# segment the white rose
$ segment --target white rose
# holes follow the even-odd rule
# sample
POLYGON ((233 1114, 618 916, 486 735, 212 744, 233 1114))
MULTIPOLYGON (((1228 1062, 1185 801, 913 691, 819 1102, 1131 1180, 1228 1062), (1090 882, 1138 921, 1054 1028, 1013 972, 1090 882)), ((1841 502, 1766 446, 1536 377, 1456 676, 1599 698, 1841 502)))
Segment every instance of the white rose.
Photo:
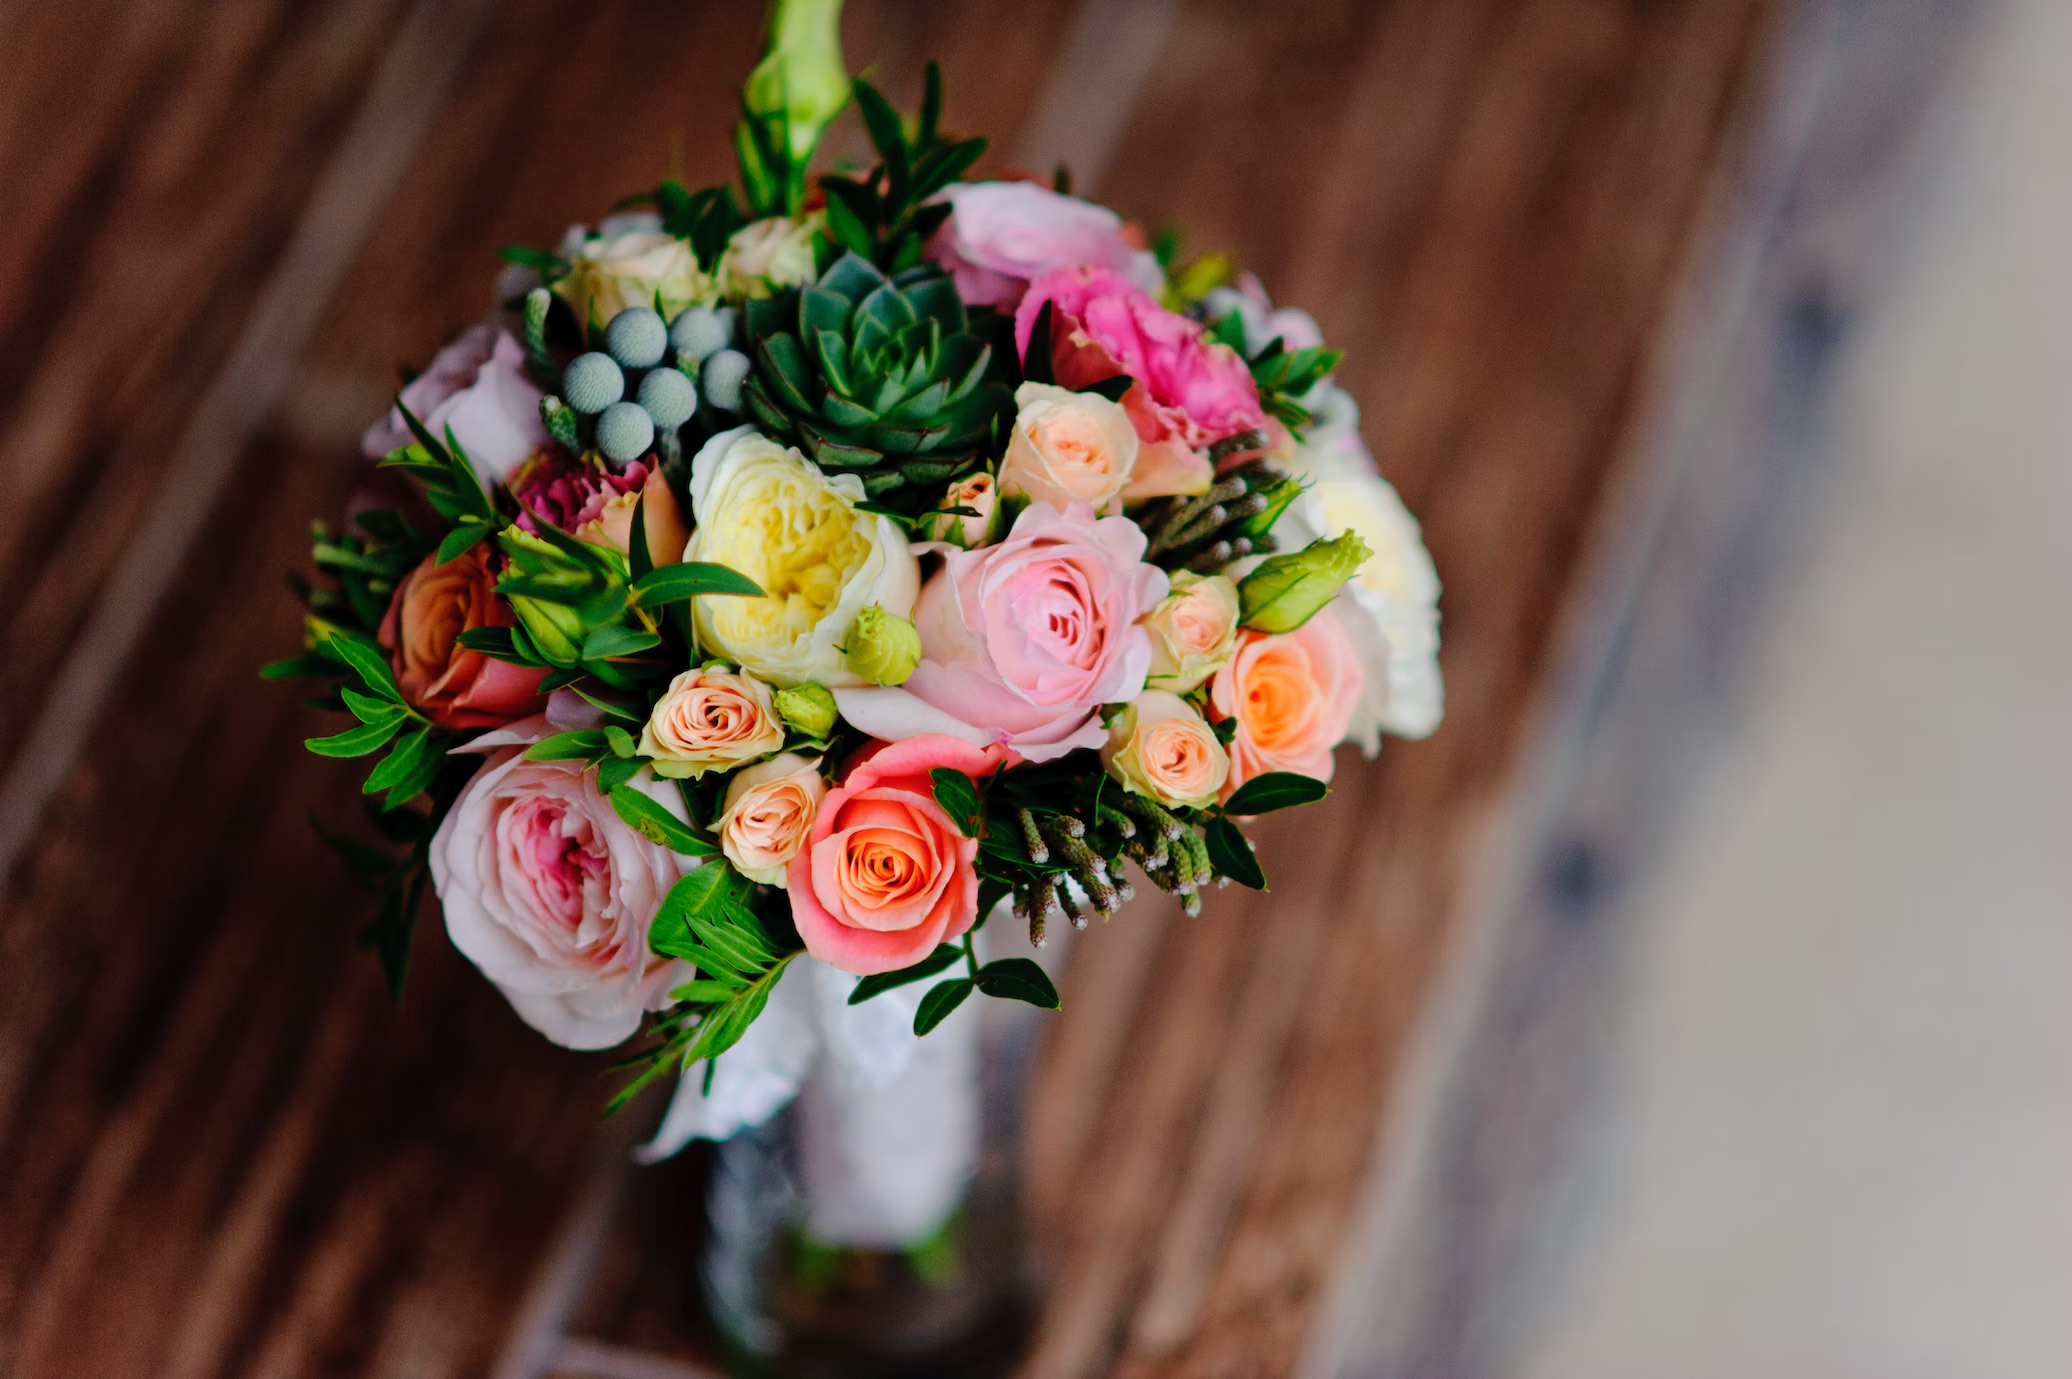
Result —
POLYGON ((1313 539, 1352 530, 1373 550, 1339 598, 1363 616, 1342 618, 1366 667, 1367 686, 1350 734, 1370 755, 1378 748, 1381 731, 1411 739, 1429 736, 1444 715, 1443 681, 1438 663, 1440 582, 1416 521, 1392 486, 1376 474, 1373 459, 1353 428, 1345 425, 1297 446, 1287 467, 1311 483, 1275 526, 1282 550, 1296 550, 1313 539))
POLYGON ((814 241, 821 228, 818 215, 795 221, 777 216, 751 223, 732 234, 718 268, 718 280, 724 296, 768 297, 774 290, 804 284, 814 277, 814 241))
POLYGON ((585 323, 599 328, 628 306, 656 307, 667 320, 690 306, 716 298, 709 277, 700 271, 689 242, 657 230, 635 230, 607 237, 587 238, 570 254, 571 270, 554 287, 585 323))
MULTIPOLYGON (((557 1044, 576 1049, 610 1048, 637 1032, 643 1013, 667 1005, 669 991, 692 976, 688 964, 655 956, 647 948, 651 921, 670 887, 696 863, 646 840, 621 821, 583 763, 525 761, 524 749, 555 730, 543 715, 479 737, 463 750, 487 752, 489 759, 460 795, 432 840, 429 862, 452 942, 501 990, 522 1019, 557 1044)), ((681 820, 685 812, 677 789, 659 786, 644 774, 633 783, 681 820)))
POLYGON ((683 559, 724 564, 755 580, 767 597, 701 597, 693 602, 693 617, 702 645, 779 688, 815 682, 834 689, 867 683, 849 665, 840 647, 861 611, 872 604, 903 618, 911 618, 920 583, 918 564, 899 526, 888 517, 856 510, 865 495, 862 481, 854 475, 827 476, 799 453, 745 426, 713 436, 693 459, 690 489, 696 527, 683 559))

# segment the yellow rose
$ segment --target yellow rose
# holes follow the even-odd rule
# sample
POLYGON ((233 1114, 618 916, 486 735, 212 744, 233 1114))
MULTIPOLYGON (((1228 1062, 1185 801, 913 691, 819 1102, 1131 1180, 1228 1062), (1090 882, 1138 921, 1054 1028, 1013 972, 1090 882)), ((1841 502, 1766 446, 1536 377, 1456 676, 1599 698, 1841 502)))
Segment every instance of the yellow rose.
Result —
POLYGON ((1152 643, 1152 661, 1146 684, 1152 688, 1182 694, 1198 687, 1226 663, 1235 651, 1241 601, 1235 585, 1226 575, 1204 576, 1183 571, 1173 575, 1170 593, 1144 621, 1152 643))
POLYGON ((1122 406, 1097 394, 1076 392, 1049 384, 1023 383, 1014 394, 1018 410, 999 474, 1001 492, 1051 504, 1062 511, 1076 501, 1102 509, 1123 492, 1134 472, 1140 443, 1136 429, 1122 406))
POLYGON ((667 320, 686 308, 716 299, 709 277, 700 271, 689 243, 660 231, 641 230, 587 240, 571 259, 571 271, 553 287, 569 303, 580 320, 599 328, 628 306, 656 307, 667 320))
POLYGON ((1214 731, 1188 703, 1167 691, 1146 690, 1111 722, 1109 741, 1100 754, 1110 775, 1134 793, 1145 795, 1168 807, 1205 807, 1215 800, 1230 774, 1230 759, 1214 731))
POLYGON ((675 778, 699 776, 710 770, 729 768, 782 749, 785 737, 768 684, 716 665, 688 670, 676 676, 653 710, 639 740, 638 752, 653 759, 655 775, 675 778))
POLYGON ((718 562, 743 573, 767 592, 764 598, 703 598, 693 601, 694 624, 703 645, 774 685, 795 686, 811 681, 834 689, 866 684, 840 649, 863 609, 872 604, 901 618, 911 618, 920 583, 918 564, 897 524, 885 516, 856 510, 865 493, 856 475, 826 476, 801 454, 745 426, 712 437, 693 460, 690 489, 696 529, 684 553, 685 560, 718 562))

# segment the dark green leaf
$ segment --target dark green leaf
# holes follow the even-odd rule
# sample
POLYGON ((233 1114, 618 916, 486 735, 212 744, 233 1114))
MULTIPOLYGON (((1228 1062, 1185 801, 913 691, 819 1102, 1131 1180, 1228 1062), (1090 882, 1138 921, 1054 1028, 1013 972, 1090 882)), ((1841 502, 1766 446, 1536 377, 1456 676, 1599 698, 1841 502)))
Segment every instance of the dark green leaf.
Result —
POLYGON ((1134 379, 1127 375, 1119 375, 1089 384, 1078 391, 1093 393, 1119 404, 1125 395, 1134 384, 1134 379))
POLYGON ((1325 797, 1329 786, 1316 778, 1290 772, 1269 772, 1246 781, 1223 806, 1227 813, 1241 816, 1258 815, 1288 807, 1311 803, 1325 797))
POLYGON ((1046 1009, 1055 1010, 1060 1008, 1061 1000, 1049 976, 1040 965, 1028 958, 1016 957, 996 960, 980 967, 976 980, 979 990, 989 996, 1018 1000, 1046 1009))
POLYGON ((415 777, 422 762, 433 755, 430 728, 420 728, 397 738, 390 752, 372 771, 362 787, 363 794, 375 794, 387 790, 407 779, 415 777))
POLYGON ((969 997, 975 984, 968 978, 959 978, 934 986, 923 997, 914 1017, 913 1030, 917 1037, 928 1034, 969 997))
POLYGON ((333 736, 307 739, 304 745, 310 751, 319 755, 337 758, 349 758, 367 755, 378 749, 397 733, 406 719, 399 716, 386 722, 361 724, 333 736))
POLYGON ((388 722, 408 716, 409 710, 403 705, 388 699, 363 694, 348 686, 340 686, 340 697, 345 706, 360 722, 371 724, 388 722))
POLYGON ((399 704, 404 702, 386 661, 378 650, 370 643, 352 635, 340 632, 329 637, 323 645, 326 650, 340 659, 357 674, 370 692, 399 704))
POLYGON ((934 799, 967 837, 979 837, 982 819, 976 787, 968 775, 950 768, 938 767, 931 771, 934 799))
POLYGON ((1218 873, 1255 890, 1266 890, 1265 879, 1251 844, 1234 822, 1220 815, 1210 818, 1206 826, 1205 839, 1210 861, 1218 873))
POLYGON ((468 522, 457 526, 442 539, 436 551, 436 564, 443 565, 459 557, 495 531, 494 525, 481 522, 468 522))
POLYGON ((555 734, 531 745, 524 754, 526 760, 540 762, 586 759, 597 756, 609 749, 605 736, 601 730, 575 730, 555 734))
POLYGON ((862 977, 848 998, 848 1004, 855 1005, 893 989, 931 976, 964 960, 964 950, 956 945, 942 944, 920 962, 896 971, 862 977))
POLYGON ((326 657, 312 653, 275 661, 262 666, 259 673, 264 679, 305 678, 327 678, 336 676, 342 671, 338 663, 326 657))
POLYGON ((639 606, 650 608, 702 595, 764 596, 764 590, 753 581, 728 567, 707 562, 681 562, 655 568, 633 584, 634 599, 639 606))
POLYGON ((643 629, 619 625, 607 625, 591 629, 584 638, 581 649, 583 658, 589 660, 631 656, 661 645, 660 637, 643 629))
POLYGON ((629 784, 623 784, 611 789, 608 797, 615 811, 625 823, 653 843, 692 856, 713 856, 719 849, 695 835, 686 825, 648 795, 629 784))

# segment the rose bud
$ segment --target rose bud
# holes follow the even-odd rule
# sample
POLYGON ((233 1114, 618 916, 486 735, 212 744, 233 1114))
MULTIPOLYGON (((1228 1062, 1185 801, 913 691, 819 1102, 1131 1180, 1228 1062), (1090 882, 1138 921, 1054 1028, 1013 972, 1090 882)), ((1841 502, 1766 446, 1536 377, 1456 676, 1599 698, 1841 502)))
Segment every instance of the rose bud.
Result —
POLYGON ((398 685, 408 701, 440 725, 457 729, 495 727, 538 711, 542 703, 537 689, 543 672, 496 660, 460 645, 459 634, 474 628, 511 625, 511 612, 495 594, 490 547, 480 544, 443 565, 430 555, 400 583, 379 629, 378 640, 388 652, 398 685))
POLYGON ((1129 791, 1148 797, 1167 807, 1204 807, 1214 802, 1229 776, 1231 763, 1215 732, 1186 701, 1166 691, 1146 690, 1111 722, 1108 741, 1100 753, 1109 774, 1129 791))
POLYGON ((817 683, 810 683, 779 690, 774 695, 775 707, 783 722, 794 731, 808 738, 823 739, 832 731, 838 716, 834 696, 827 688, 817 683))
POLYGON ((997 537, 1001 514, 996 481, 990 473, 980 472, 965 477, 950 485, 939 510, 926 516, 920 527, 920 539, 948 543, 968 550, 981 548, 992 543, 997 537), (958 509, 970 509, 960 516, 958 509))
POLYGON ((1268 558, 1240 581, 1241 621, 1246 628, 1267 633, 1288 633, 1300 627, 1332 600, 1371 554, 1369 547, 1350 529, 1334 538, 1316 540, 1300 551, 1268 558))
POLYGON ((861 610, 852 628, 844 651, 852 669, 869 682, 883 686, 898 685, 912 675, 921 660, 921 641, 912 622, 873 603, 861 610))
POLYGON ((1151 638, 1152 658, 1146 686, 1179 694, 1196 689, 1226 663, 1235 650, 1241 605, 1236 585, 1225 575, 1205 576, 1183 571, 1173 574, 1170 594, 1144 621, 1151 638))

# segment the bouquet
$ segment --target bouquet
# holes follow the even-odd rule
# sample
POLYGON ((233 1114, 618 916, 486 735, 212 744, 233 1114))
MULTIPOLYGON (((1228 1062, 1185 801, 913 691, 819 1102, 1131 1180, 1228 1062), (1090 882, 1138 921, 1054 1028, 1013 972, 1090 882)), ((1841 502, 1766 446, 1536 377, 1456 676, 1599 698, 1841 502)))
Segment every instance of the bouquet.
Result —
POLYGON ((408 380, 363 444, 401 496, 314 531, 303 654, 266 670, 324 682, 314 702, 351 720, 309 750, 365 760, 372 841, 332 840, 378 898, 367 938, 400 993, 417 915, 431 892, 451 940, 546 1038, 578 1050, 637 1044, 613 1106, 671 1072, 701 1096, 795 968, 850 1008, 899 999, 900 1034, 925 1035, 974 994, 1057 1007, 1052 979, 1025 954, 981 958, 973 932, 992 915, 1042 946, 1052 925, 1110 917, 1146 883, 1197 914, 1211 884, 1266 885, 1245 821, 1324 797, 1338 744, 1430 733, 1441 715, 1435 574, 1413 519, 1375 468, 1315 322, 1215 256, 1191 260, 1055 179, 974 179, 987 143, 944 133, 938 71, 911 119, 842 67, 829 4, 781 4, 735 130, 740 182, 693 190, 671 179, 551 248, 507 248, 496 308, 408 380), (810 174, 821 132, 852 101, 877 154, 868 172, 810 174))

